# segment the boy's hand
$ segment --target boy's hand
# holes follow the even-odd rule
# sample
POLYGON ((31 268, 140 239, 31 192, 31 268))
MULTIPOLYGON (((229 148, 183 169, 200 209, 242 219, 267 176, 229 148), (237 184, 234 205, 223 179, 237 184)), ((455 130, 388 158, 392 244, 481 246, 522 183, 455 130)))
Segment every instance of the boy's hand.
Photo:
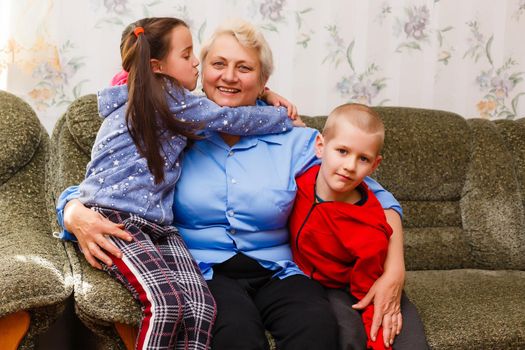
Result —
MULTIPOLYGON (((289 101, 283 97, 272 91, 266 88, 265 91, 262 95, 261 98, 269 104, 277 107, 282 106, 287 108, 288 115, 291 119, 295 121, 298 117, 297 107, 289 101)), ((297 127, 298 125, 293 124, 297 127)))

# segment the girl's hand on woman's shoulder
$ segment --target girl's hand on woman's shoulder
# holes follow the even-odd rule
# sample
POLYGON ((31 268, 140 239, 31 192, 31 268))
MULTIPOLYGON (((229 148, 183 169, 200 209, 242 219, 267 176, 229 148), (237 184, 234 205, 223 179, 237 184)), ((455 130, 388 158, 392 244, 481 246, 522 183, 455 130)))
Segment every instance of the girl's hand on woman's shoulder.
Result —
POLYGON ((107 235, 111 235, 130 242, 133 239, 129 233, 123 230, 123 225, 114 223, 104 217, 100 214, 84 206, 79 200, 76 199, 69 202, 64 209, 64 225, 67 230, 76 236, 79 245, 86 259, 90 265, 98 269, 103 269, 99 261, 101 261, 108 266, 112 266, 112 260, 106 253, 120 258, 122 255, 121 251, 107 239, 107 235))
MULTIPOLYGON (((293 120, 300 119, 297 109, 296 105, 295 105, 288 100, 278 94, 267 88, 265 88, 264 92, 260 97, 269 104, 277 107, 281 106, 287 108, 288 116, 293 120)), ((296 126, 305 126, 303 122, 303 125, 293 125, 296 126)))
POLYGON ((296 119, 294 119, 292 123, 294 127, 306 127, 306 125, 303 121, 300 116, 297 116, 296 119))

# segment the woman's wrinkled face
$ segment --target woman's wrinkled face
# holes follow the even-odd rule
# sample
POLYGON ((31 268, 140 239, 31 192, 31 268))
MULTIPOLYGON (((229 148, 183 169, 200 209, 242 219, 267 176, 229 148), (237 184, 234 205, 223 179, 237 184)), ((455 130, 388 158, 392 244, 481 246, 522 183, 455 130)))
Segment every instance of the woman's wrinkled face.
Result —
POLYGON ((234 36, 228 34, 224 34, 217 37, 210 47, 207 55, 203 63, 202 74, 202 81, 203 89, 208 98, 221 106, 227 106, 232 107, 250 105, 254 105, 259 94, 263 91, 265 83, 261 81, 261 65, 257 51, 253 48, 247 48, 240 44, 234 36))

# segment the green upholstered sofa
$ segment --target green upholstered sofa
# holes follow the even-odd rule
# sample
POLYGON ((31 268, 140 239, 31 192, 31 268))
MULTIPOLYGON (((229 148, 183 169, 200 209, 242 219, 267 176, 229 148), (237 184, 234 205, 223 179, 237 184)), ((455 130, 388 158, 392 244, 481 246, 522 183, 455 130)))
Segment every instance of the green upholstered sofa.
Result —
POLYGON ((16 348, 19 343, 14 337, 21 339, 20 349, 32 349, 37 346, 39 334, 43 333, 60 315, 65 306, 66 301, 73 291, 71 268, 64 248, 64 244, 52 236, 44 185, 46 164, 49 154, 49 137, 31 107, 19 98, 9 93, 0 91, 0 349, 16 348))
MULTIPOLYGON (((423 320, 431 349, 512 349, 525 348, 525 216, 524 212, 525 164, 525 124, 521 121, 507 121, 500 123, 477 119, 466 120, 459 115, 443 111, 390 107, 377 108, 386 125, 387 131, 383 163, 374 176, 401 201, 404 209, 405 251, 407 269, 406 292, 418 308, 423 320)), ((92 330, 105 339, 107 348, 123 348, 115 330, 115 324, 139 325, 140 309, 126 290, 102 272, 92 269, 81 255, 68 243, 68 251, 73 267, 76 309, 79 316, 92 330)), ((68 186, 81 180, 100 121, 97 116, 95 95, 87 95, 74 102, 57 124, 52 136, 52 143, 50 187, 55 197, 68 186)), ((322 128, 325 117, 304 117, 311 127, 322 128)))
MULTIPOLYGON (((120 324, 127 325, 138 325, 141 318, 140 306, 123 286, 103 272, 92 268, 71 242, 66 242, 65 246, 70 260, 74 278, 74 291, 75 309, 78 316, 85 325, 94 332, 98 339, 101 349, 121 349, 125 347, 116 330, 115 326, 120 324)), ((91 148, 102 120, 98 116, 96 95, 87 95, 73 102, 55 126, 51 139, 51 153, 48 169, 47 187, 51 193, 50 198, 57 198, 64 189, 71 185, 80 183, 84 177, 86 165, 90 158, 91 148)), ((54 231, 60 230, 54 217, 51 222, 54 231)), ((54 208, 54 203, 49 203, 50 207, 54 208)))

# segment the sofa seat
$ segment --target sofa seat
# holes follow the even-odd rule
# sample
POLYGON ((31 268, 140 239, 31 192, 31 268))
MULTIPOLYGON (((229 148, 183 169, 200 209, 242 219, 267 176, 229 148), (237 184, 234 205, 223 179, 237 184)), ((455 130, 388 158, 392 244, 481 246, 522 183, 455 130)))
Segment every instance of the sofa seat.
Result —
MULTIPOLYGON (((120 283, 109 276, 106 272, 92 268, 73 242, 66 242, 65 244, 72 268, 74 279, 74 299, 76 313, 80 319, 96 336, 100 348, 111 350, 115 349, 132 348, 133 344, 124 344, 133 337, 122 337, 122 325, 124 332, 134 332, 140 322, 142 314, 139 304, 134 300, 132 295, 120 283)), ((65 114, 59 120, 55 126, 51 141, 52 152, 48 166, 48 172, 47 187, 50 194, 48 198, 57 198, 64 189, 71 185, 78 184, 83 180, 86 165, 90 158, 91 148, 102 120, 98 116, 96 95, 90 94, 80 98, 70 105, 65 114)), ((54 230, 60 230, 53 215, 51 222, 54 230)), ((54 211, 55 201, 50 201, 47 206, 54 211)))
POLYGON ((100 335, 107 338, 114 338, 115 334, 115 324, 117 323, 130 325, 136 327, 140 324, 142 313, 140 306, 133 298, 130 292, 125 289, 119 282, 112 278, 110 278, 106 272, 94 269, 79 252, 77 256, 77 261, 74 265, 74 274, 80 277, 75 285, 75 300, 77 313, 80 319, 90 328, 100 335))
POLYGON ((434 349, 446 350, 459 349, 525 349, 525 271, 503 270, 455 269, 457 270, 446 270, 408 271, 405 290, 420 312, 429 344, 434 349))

